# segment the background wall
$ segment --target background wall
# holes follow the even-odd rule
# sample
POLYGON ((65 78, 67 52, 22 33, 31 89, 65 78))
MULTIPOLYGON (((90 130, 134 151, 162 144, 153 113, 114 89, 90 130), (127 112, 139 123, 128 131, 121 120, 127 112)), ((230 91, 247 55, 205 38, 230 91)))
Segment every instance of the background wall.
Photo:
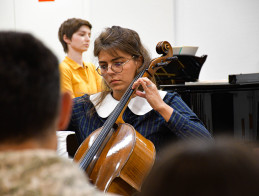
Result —
POLYGON ((153 58, 158 56, 155 51, 155 47, 158 41, 168 40, 172 46, 177 46, 188 45, 199 46, 197 57, 207 53, 208 57, 201 71, 200 80, 227 80, 229 74, 250 73, 259 72, 259 0, 164 0, 160 1, 154 0, 88 0, 56 0, 53 2, 39 2, 36 0, 0 0, 0 30, 14 30, 31 32, 51 48, 61 61, 65 55, 57 36, 58 29, 61 23, 68 18, 74 17, 78 17, 89 20, 93 24, 92 35, 92 43, 88 51, 84 57, 86 61, 91 61, 96 63, 96 59, 92 56, 93 42, 96 36, 106 27, 117 25, 134 29, 138 32, 144 44, 149 50, 153 58))
POLYGON ((259 1, 257 0, 176 0, 176 36, 175 38, 178 45, 198 45, 199 47, 196 55, 208 54, 208 58, 203 67, 200 74, 200 79, 210 80, 223 79, 227 79, 229 74, 252 73, 259 72, 259 1))

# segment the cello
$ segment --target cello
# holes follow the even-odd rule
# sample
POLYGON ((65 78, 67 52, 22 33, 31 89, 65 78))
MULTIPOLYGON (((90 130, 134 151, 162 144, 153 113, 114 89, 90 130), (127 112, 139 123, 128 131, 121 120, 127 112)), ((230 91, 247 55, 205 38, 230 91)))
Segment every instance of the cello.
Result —
POLYGON ((172 47, 168 41, 158 42, 156 48, 157 54, 162 54, 162 56, 152 60, 148 68, 140 72, 133 80, 119 102, 102 127, 91 133, 82 143, 79 147, 74 157, 74 161, 79 163, 80 168, 85 171, 94 185, 99 189, 103 191, 123 195, 132 195, 137 191, 141 191, 141 186, 145 178, 154 164, 156 153, 153 143, 144 137, 131 126, 123 121, 123 114, 127 106, 135 91, 132 87, 133 83, 140 77, 145 77, 152 78, 157 70, 174 60, 172 47))

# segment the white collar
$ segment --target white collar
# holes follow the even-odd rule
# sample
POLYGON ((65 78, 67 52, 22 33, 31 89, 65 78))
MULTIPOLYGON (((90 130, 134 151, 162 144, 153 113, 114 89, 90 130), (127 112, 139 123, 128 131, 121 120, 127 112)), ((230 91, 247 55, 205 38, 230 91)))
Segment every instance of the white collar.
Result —
MULTIPOLYGON (((103 101, 100 105, 96 107, 97 100, 101 93, 95 93, 97 94, 90 95, 90 100, 93 104, 94 105, 97 112, 100 117, 104 118, 108 117, 120 101, 115 100, 110 93, 105 97, 103 101)), ((132 98, 129 103, 128 106, 129 108, 134 114, 139 115, 143 115, 147 113, 153 109, 147 101, 146 99, 138 96, 137 96, 133 98, 132 98)), ((167 93, 168 92, 159 90, 160 97, 163 99, 167 93)))

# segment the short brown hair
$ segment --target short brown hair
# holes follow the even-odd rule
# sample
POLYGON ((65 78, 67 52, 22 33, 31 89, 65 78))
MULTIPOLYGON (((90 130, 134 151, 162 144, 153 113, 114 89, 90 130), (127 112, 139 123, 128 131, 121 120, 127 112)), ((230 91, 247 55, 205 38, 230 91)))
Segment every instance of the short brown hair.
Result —
POLYGON ((68 51, 67 43, 63 40, 63 36, 66 35, 67 37, 67 38, 71 39, 73 34, 77 31, 78 31, 79 28, 84 25, 92 29, 92 26, 90 22, 89 21, 77 18, 70 18, 62 23, 59 29, 58 34, 59 39, 63 47, 65 53, 69 52, 68 51))

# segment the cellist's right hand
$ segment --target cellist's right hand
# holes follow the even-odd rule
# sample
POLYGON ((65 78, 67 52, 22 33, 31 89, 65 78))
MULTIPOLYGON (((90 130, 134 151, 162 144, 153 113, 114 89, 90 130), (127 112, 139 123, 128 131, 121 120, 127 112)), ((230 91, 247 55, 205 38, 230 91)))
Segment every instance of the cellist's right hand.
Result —
POLYGON ((139 78, 136 82, 135 81, 132 87, 133 89, 138 88, 141 84, 142 88, 143 86, 144 92, 142 92, 138 90, 136 90, 135 94, 138 96, 145 98, 153 109, 160 113, 164 118, 167 122, 169 120, 173 112, 173 108, 172 108, 163 101, 161 97, 155 84, 146 77, 141 77, 143 78, 139 78))

